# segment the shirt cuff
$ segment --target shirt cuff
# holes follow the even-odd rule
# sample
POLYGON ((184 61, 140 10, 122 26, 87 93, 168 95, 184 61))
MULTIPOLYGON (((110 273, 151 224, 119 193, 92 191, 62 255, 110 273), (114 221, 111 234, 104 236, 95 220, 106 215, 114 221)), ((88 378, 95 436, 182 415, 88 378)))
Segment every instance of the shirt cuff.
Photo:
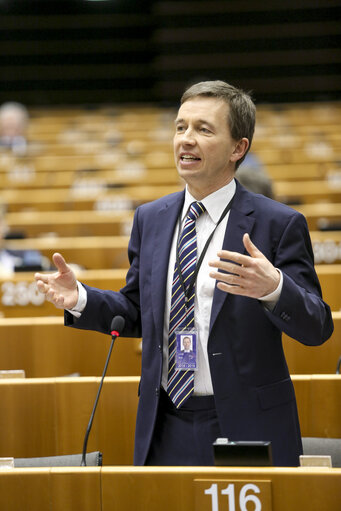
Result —
POLYGON ((82 315, 81 314, 85 308, 87 303, 87 291, 79 281, 77 281, 78 293, 78 299, 77 303, 74 308, 70 310, 68 309, 67 309, 71 314, 77 318, 78 318, 82 315))
POLYGON ((272 311, 275 307, 279 299, 282 290, 283 284, 283 276, 282 272, 278 269, 276 268, 280 275, 280 279, 279 283, 277 287, 274 291, 269 294, 259 298, 260 301, 262 301, 264 306, 268 309, 272 311))

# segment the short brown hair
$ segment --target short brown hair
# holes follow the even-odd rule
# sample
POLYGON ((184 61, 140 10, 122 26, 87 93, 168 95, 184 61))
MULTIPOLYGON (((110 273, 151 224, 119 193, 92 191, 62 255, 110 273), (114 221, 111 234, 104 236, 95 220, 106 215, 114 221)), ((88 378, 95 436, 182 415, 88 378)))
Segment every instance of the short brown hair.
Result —
POLYGON ((255 127, 256 115, 256 108, 250 94, 223 81, 217 80, 215 81, 205 81, 197 83, 189 87, 184 93, 181 98, 181 105, 189 100, 199 96, 209 97, 213 97, 224 100, 229 106, 228 123, 232 138, 237 141, 245 137, 249 140, 249 146, 246 152, 242 158, 236 162, 235 168, 237 169, 244 159, 251 146, 255 127))

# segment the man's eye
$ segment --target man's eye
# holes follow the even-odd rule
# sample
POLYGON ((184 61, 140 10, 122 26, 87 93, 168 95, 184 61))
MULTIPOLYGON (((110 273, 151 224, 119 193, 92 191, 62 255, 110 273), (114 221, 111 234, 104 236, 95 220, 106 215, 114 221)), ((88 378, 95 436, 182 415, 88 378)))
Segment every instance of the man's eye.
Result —
POLYGON ((199 129, 201 130, 200 131, 204 133, 210 133, 210 130, 204 127, 203 127, 199 129))
POLYGON ((185 128, 184 127, 184 126, 179 125, 177 126, 176 127, 176 132, 183 132, 185 128))

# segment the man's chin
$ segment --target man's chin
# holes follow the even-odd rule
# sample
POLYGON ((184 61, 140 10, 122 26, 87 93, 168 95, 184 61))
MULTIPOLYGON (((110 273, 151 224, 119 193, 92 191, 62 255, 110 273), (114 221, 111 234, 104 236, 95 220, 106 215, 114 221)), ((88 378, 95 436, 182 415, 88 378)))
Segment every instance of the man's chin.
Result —
POLYGON ((179 177, 183 179, 187 182, 189 180, 193 180, 191 179, 197 180, 200 175, 200 173, 198 169, 191 168, 183 168, 178 166, 178 171, 179 177))

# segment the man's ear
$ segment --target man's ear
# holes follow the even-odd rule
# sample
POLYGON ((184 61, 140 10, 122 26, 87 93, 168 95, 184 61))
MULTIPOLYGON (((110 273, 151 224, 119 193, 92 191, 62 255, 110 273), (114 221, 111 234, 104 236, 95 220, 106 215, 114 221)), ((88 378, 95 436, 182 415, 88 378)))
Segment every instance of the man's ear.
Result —
POLYGON ((235 162, 242 158, 246 152, 249 146, 249 140, 245 137, 243 138, 237 142, 234 150, 231 156, 231 162, 235 162))

